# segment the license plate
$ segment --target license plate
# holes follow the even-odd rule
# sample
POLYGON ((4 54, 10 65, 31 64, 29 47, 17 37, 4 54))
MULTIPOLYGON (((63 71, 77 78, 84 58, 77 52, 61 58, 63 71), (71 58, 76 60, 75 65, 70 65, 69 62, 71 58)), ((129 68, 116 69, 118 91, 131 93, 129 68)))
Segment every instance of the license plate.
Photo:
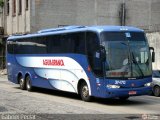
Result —
POLYGON ((129 91, 129 95, 134 95, 138 93, 135 91, 129 91))

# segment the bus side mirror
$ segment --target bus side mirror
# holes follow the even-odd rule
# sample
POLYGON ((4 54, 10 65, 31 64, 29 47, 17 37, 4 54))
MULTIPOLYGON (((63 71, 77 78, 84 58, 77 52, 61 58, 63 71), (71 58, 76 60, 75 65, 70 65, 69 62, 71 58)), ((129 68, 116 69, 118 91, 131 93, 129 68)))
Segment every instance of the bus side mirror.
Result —
POLYGON ((151 57, 152 55, 152 62, 155 62, 155 55, 154 48, 153 47, 149 47, 150 51, 152 50, 151 57))
POLYGON ((155 62, 155 52, 153 50, 152 55, 152 62, 155 62))
POLYGON ((105 47, 101 45, 100 48, 100 57, 102 61, 106 61, 106 52, 105 47))

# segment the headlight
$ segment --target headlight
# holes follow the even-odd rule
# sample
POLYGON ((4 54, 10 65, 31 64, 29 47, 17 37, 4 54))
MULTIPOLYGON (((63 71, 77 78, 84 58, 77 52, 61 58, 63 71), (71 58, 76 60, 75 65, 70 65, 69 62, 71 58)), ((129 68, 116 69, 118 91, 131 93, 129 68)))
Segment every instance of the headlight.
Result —
POLYGON ((108 88, 120 88, 120 86, 116 85, 107 85, 108 88))
POLYGON ((151 86, 152 83, 151 82, 149 83, 144 84, 145 87, 147 87, 151 86))

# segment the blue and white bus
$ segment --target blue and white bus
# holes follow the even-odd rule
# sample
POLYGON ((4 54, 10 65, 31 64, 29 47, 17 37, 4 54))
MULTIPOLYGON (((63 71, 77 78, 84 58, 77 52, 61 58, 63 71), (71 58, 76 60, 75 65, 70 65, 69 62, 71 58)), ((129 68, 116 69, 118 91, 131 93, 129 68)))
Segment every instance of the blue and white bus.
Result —
POLYGON ((152 52, 153 56, 150 53, 150 49, 144 31, 140 29, 134 27, 124 26, 89 26, 91 27, 83 26, 69 26, 65 27, 52 29, 41 30, 34 34, 21 35, 17 35, 9 37, 7 41, 7 60, 8 80, 14 83, 19 84, 21 89, 31 91, 35 87, 37 87, 76 93, 81 95, 82 100, 86 101, 90 101, 92 97, 110 98, 114 98, 127 99, 131 96, 145 95, 149 94, 151 90, 152 74, 152 58, 154 62, 154 51, 152 52))

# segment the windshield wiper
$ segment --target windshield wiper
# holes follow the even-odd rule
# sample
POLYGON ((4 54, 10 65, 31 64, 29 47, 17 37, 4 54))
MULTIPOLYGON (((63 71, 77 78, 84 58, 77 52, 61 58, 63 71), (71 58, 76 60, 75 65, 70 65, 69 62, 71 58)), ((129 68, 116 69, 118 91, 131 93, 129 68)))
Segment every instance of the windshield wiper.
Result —
POLYGON ((129 61, 130 61, 131 69, 131 75, 133 78, 133 71, 132 62, 136 65, 137 65, 140 72, 142 76, 143 79, 144 77, 144 72, 143 74, 142 70, 139 65, 135 58, 135 56, 133 52, 133 50, 132 52, 129 44, 130 43, 127 44, 122 42, 121 44, 128 46, 129 51, 128 56, 128 58, 130 58, 129 61), (131 55, 129 55, 130 52, 131 55), (133 57, 131 57, 131 56, 132 56, 133 57), (130 57, 129 57, 129 56, 130 56, 130 57))
POLYGON ((129 44, 129 40, 128 43, 121 42, 121 44, 125 45, 126 47, 127 45, 128 53, 128 62, 130 66, 131 73, 131 77, 133 77, 133 73, 132 62, 133 61, 130 54, 131 53, 131 49, 129 44))
POLYGON ((143 79, 144 77, 144 72, 143 74, 142 70, 139 65, 135 58, 135 56, 133 52, 131 52, 132 56, 132 57, 133 64, 134 62, 136 66, 137 65, 140 72, 142 76, 143 79))

